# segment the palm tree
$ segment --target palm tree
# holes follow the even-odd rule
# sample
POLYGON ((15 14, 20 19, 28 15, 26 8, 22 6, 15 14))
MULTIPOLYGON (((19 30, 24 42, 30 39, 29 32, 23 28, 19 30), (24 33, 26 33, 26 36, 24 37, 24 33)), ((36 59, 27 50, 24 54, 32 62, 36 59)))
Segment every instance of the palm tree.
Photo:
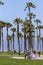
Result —
POLYGON ((41 52, 41 41, 40 43, 41 39, 40 41, 41 33, 42 26, 40 25, 38 26, 39 32, 39 37, 40 49, 41 52))
POLYGON ((32 36, 32 39, 33 49, 34 51, 34 47, 35 39, 35 29, 32 36))
MULTIPOLYGON (((29 2, 27 3, 26 4, 26 8, 24 9, 25 11, 27 7, 29 11, 29 15, 32 14, 30 12, 30 8, 36 8, 36 7, 33 3, 29 2)), ((31 16, 29 16, 30 21, 31 24, 31 16)), ((35 15, 34 14, 34 16, 35 16, 35 15)))
POLYGON ((9 46, 10 46, 9 42, 10 36, 9 35, 7 36, 8 44, 8 51, 10 51, 10 47, 9 46))
POLYGON ((1 32, 2 24, 0 22, 0 52, 1 50, 1 32))
POLYGON ((9 40, 11 43, 11 53, 12 51, 12 43, 13 35, 10 35, 10 39, 9 40))
MULTIPOLYGON (((42 52, 43 50, 43 37, 41 37, 42 39, 42 52)), ((41 29, 43 29, 43 25, 41 25, 41 29)))
POLYGON ((26 50, 26 36, 28 32, 26 31, 28 31, 28 27, 29 21, 26 17, 24 22, 23 20, 23 26, 22 30, 24 33, 24 54, 26 50))
POLYGON ((16 28, 11 28, 11 30, 13 33, 12 32, 13 36, 13 52, 14 50, 14 32, 16 32, 16 28))
POLYGON ((38 37, 38 23, 42 23, 41 22, 39 19, 35 19, 37 20, 33 21, 37 23, 37 28, 36 26, 37 32, 37 51, 38 49, 39 44, 38 37))
MULTIPOLYGON (((13 25, 7 22, 5 25, 7 30, 7 36, 8 38, 8 28, 12 26, 13 25)), ((8 47, 9 44, 8 43, 9 43, 7 38, 7 49, 9 50, 8 47)))
POLYGON ((43 50, 43 37, 40 38, 42 42, 42 52, 43 50))
MULTIPOLYGON (((19 39, 19 54, 21 52, 20 49, 20 36, 22 41, 22 39, 20 31, 18 35, 19 39)), ((22 43, 21 42, 21 44, 22 44, 22 43)))
POLYGON ((30 12, 30 13, 26 15, 32 18, 31 19, 33 18, 34 19, 36 15, 30 12))
POLYGON ((43 48, 43 37, 41 37, 41 29, 43 29, 43 25, 39 25, 38 27, 39 31, 39 35, 40 41, 39 39, 40 47, 40 51, 41 49, 41 44, 40 40, 42 40, 42 50, 43 48))
POLYGON ((19 36, 18 37, 19 31, 19 23, 22 23, 22 20, 20 18, 16 18, 14 21, 15 24, 16 22, 17 26, 17 34, 18 40, 19 52, 19 56, 20 54, 20 47, 19 36))
POLYGON ((24 46, 26 51, 26 36, 27 32, 29 37, 28 38, 28 43, 29 49, 31 52, 33 48, 32 41, 32 32, 34 32, 34 25, 33 24, 28 21, 30 20, 25 20, 24 25, 23 23, 24 27, 23 26, 24 30, 24 37, 25 35, 24 40, 24 46), (30 35, 31 32, 31 37, 30 35))
MULTIPOLYGON (((43 44, 43 37, 41 37, 41 29, 43 29, 43 26, 42 25, 38 25, 40 26, 36 27, 36 30, 38 28, 39 30, 39 34, 37 38, 38 38, 38 51, 39 49, 38 53, 39 51, 39 55, 40 57, 41 49, 41 40, 42 42, 42 46, 43 44)), ((43 45, 42 48, 43 50, 43 45)))
POLYGON ((24 33, 24 54, 27 49, 26 48, 26 35, 28 30, 28 26, 24 25, 22 29, 22 30, 24 33))
POLYGON ((27 34, 28 44, 28 50, 30 50, 29 41, 29 34, 27 34))
MULTIPOLYGON (((0 51, 1 49, 1 27, 2 27, 0 23, 0 51)), ((1 1, 0 0, 0 5, 3 5, 5 3, 1 1)))
POLYGON ((7 40, 8 38, 8 51, 10 51, 10 40, 11 42, 11 53, 12 51, 12 35, 8 35, 7 40))
POLYGON ((2 35, 2 53, 4 50, 4 45, 3 34, 3 27, 5 27, 5 22, 4 21, 0 21, 0 22, 2 25, 1 31, 2 35))
POLYGON ((21 32, 20 31, 18 37, 19 35, 19 41, 21 37, 21 50, 19 51, 22 51, 22 38, 23 36, 21 32))
POLYGON ((31 29, 32 31, 31 26, 32 22, 32 18, 36 17, 35 16, 34 14, 30 12, 31 11, 30 8, 36 8, 36 7, 33 3, 29 2, 28 1, 26 8, 25 7, 25 11, 27 7, 29 11, 29 12, 28 17, 29 15, 29 23, 30 21, 29 30, 29 37, 30 49, 30 54, 32 51, 32 46, 31 48, 32 44, 32 34, 31 29))
MULTIPOLYGON (((3 40, 3 27, 5 27, 5 22, 4 21, 0 21, 0 35, 1 35, 2 33, 2 52, 4 49, 3 45, 4 47, 3 42, 4 44, 3 40)), ((1 40, 1 36, 0 36, 0 40, 1 40)), ((1 44, 1 41, 0 42, 1 44)))
POLYGON ((23 36, 21 32, 20 34, 21 40, 21 52, 22 50, 22 40, 23 36))
POLYGON ((0 5, 3 5, 5 3, 1 1, 0 0, 0 5))
POLYGON ((28 26, 29 26, 28 32, 29 34, 29 40, 30 52, 31 53, 33 49, 32 39, 33 37, 32 33, 34 32, 34 25, 31 23, 30 22, 28 26))

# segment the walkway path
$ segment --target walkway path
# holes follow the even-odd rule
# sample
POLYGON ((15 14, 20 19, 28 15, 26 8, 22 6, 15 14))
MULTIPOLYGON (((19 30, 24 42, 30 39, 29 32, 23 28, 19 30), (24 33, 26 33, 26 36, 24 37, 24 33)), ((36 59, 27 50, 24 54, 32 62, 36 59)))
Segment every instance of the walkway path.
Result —
POLYGON ((39 57, 38 55, 37 59, 42 59, 43 61, 43 55, 42 55, 39 57))
MULTIPOLYGON (((25 57, 17 57, 13 56, 12 58, 17 59, 25 59, 25 57)), ((43 55, 42 55, 39 57, 38 55, 37 59, 42 60, 43 60, 43 55)))
POLYGON ((26 59, 23 57, 14 57, 12 58, 19 59, 26 59))

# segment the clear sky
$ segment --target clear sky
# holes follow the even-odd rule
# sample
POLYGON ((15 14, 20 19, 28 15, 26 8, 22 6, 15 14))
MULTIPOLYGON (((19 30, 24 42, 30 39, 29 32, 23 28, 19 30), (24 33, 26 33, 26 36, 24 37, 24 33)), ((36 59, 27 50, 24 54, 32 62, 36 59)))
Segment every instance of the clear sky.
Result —
POLYGON ((31 13, 32 11, 36 16, 36 18, 40 19, 43 25, 43 0, 0 0, 4 2, 4 3, 3 7, 1 4, 0 7, 0 20, 2 20, 6 22, 10 22, 13 23, 13 20, 17 17, 19 17, 24 20, 25 18, 26 17, 27 17, 28 10, 24 11, 25 7, 26 7, 26 3, 29 2, 31 2, 36 5, 36 8, 35 9, 31 9, 31 13))
POLYGON ((36 5, 36 9, 32 9, 32 13, 33 11, 35 15, 36 13, 36 18, 39 18, 43 23, 43 0, 0 0, 4 2, 4 5, 2 7, 0 4, 0 20, 2 20, 8 22, 13 22, 13 20, 17 17, 21 17, 19 18, 25 19, 25 18, 27 15, 26 16, 27 12, 28 11, 24 11, 24 9, 26 5, 26 3, 30 1, 34 3, 36 5))

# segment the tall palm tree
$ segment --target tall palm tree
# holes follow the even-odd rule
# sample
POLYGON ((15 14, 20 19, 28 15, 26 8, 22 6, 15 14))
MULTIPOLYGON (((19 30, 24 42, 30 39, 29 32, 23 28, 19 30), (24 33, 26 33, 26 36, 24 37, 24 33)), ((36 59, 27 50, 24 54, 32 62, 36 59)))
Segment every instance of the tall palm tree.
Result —
POLYGON ((28 29, 29 19, 25 18, 25 21, 23 21, 23 26, 22 30, 24 33, 24 52, 25 54, 26 46, 26 37, 28 29))
POLYGON ((43 37, 40 38, 42 42, 42 52, 43 50, 43 37))
MULTIPOLYGON (((42 52, 43 50, 43 36, 42 38, 42 52)), ((41 25, 41 29, 43 30, 43 25, 41 25)))
MULTIPOLYGON (((30 20, 25 20, 24 25, 24 27, 23 27, 25 31, 24 33, 25 37, 27 32, 29 37, 28 38, 29 44, 28 42, 29 48, 29 49, 31 52, 33 47, 32 42, 32 32, 34 32, 34 25, 33 24, 28 21, 30 20), (30 38, 30 34, 31 32, 31 36, 30 38), (30 44, 30 42, 31 42, 31 43, 30 44)), ((24 48, 26 45, 26 38, 24 38, 25 42, 24 40, 24 48)), ((25 49, 26 51, 26 48, 25 49)))
MULTIPOLYGON (((7 36, 8 38, 8 28, 12 26, 13 25, 7 22, 5 25, 7 30, 7 36)), ((8 43, 9 43, 7 38, 7 49, 9 50, 8 47, 9 44, 8 43)))
MULTIPOLYGON (((26 8, 24 9, 25 11, 27 7, 29 11, 29 15, 31 14, 30 9, 32 8, 36 8, 36 7, 33 3, 29 2, 27 3, 26 4, 26 8)), ((31 23, 31 16, 29 16, 29 17, 31 23)))
MULTIPOLYGON (((21 35, 20 31, 18 35, 19 39, 19 54, 21 52, 20 47, 20 39, 21 35)), ((22 41, 22 38, 21 39, 22 41)))
POLYGON ((10 40, 11 42, 11 52, 12 50, 12 35, 8 35, 7 40, 8 38, 8 51, 10 51, 10 40))
POLYGON ((22 50, 22 40, 23 36, 21 32, 20 34, 21 40, 21 52, 22 50))
POLYGON ((35 29, 32 36, 32 39, 33 49, 34 51, 34 47, 35 39, 35 29))
POLYGON ((21 48, 20 53, 22 50, 22 38, 23 36, 21 32, 20 31, 18 37, 19 35, 19 41, 21 37, 21 45, 20 50, 21 48))
MULTIPOLYGON (((1 37, 2 37, 2 52, 4 50, 4 47, 3 47, 4 46, 3 43, 5 42, 3 41, 3 27, 5 27, 5 22, 4 21, 0 21, 0 35, 2 34, 2 36, 0 36, 0 40, 1 40, 1 37)), ((1 41, 0 42, 1 42, 1 41)))
MULTIPOLYGON (((27 7, 29 11, 28 17, 29 15, 29 20, 31 25, 32 21, 32 18, 36 17, 35 16, 33 13, 32 14, 30 9, 32 8, 36 8, 36 7, 33 3, 29 2, 28 2, 25 9, 25 11, 27 7)), ((29 37, 30 49, 30 53, 32 52, 32 48, 31 45, 32 47, 31 43, 32 45, 31 39, 32 41, 32 34, 31 30, 31 26, 30 24, 29 26, 29 32, 30 30, 29 35, 31 37, 29 37)))
POLYGON ((0 21, 0 22, 2 25, 1 31, 2 35, 2 53, 4 50, 4 45, 3 34, 3 27, 5 27, 5 22, 4 21, 0 21))
POLYGON ((41 42, 40 36, 41 38, 41 32, 42 26, 40 25, 38 26, 39 32, 39 38, 40 50, 41 52, 41 43, 40 40, 41 42))
POLYGON ((14 50, 14 32, 16 32, 16 28, 11 28, 11 30, 13 33, 12 32, 13 36, 13 52, 14 50))
POLYGON ((35 19, 37 20, 33 21, 37 23, 37 28, 36 26, 37 32, 37 51, 38 49, 39 44, 38 37, 38 23, 42 23, 41 22, 39 19, 35 19))
POLYGON ((0 52, 1 50, 1 32, 2 24, 0 22, 0 52))
POLYGON ((9 40, 11 44, 11 53, 12 51, 12 43, 13 35, 10 35, 10 39, 9 40))
POLYGON ((22 29, 22 30, 24 33, 24 54, 27 49, 26 48, 26 35, 28 30, 28 26, 24 25, 22 29))
POLYGON ((15 24, 16 22, 17 26, 17 34, 18 40, 19 52, 19 56, 20 54, 20 47, 19 36, 18 37, 19 31, 19 23, 22 23, 22 20, 20 18, 16 18, 14 21, 15 24))
MULTIPOLYGON (((0 51, 1 49, 1 24, 0 26, 0 51)), ((4 5, 4 2, 0 1, 0 5, 4 5)))
POLYGON ((43 29, 43 25, 39 25, 38 27, 39 31, 39 37, 40 49, 41 51, 41 44, 40 39, 42 42, 42 50, 43 48, 43 37, 41 37, 41 29, 43 29))
POLYGON ((28 26, 29 26, 28 32, 29 34, 29 40, 30 52, 31 53, 33 49, 32 39, 33 37, 32 33, 34 32, 34 25, 31 23, 30 22, 28 26))
POLYGON ((24 10, 26 10, 26 8, 28 8, 30 12, 30 8, 36 8, 36 7, 32 2, 28 2, 27 4, 26 2, 26 6, 24 10))

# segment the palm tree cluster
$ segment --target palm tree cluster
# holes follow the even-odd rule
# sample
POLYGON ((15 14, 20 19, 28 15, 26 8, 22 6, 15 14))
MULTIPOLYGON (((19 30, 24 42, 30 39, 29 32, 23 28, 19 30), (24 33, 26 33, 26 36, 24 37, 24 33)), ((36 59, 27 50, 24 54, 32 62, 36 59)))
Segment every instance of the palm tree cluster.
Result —
MULTIPOLYGON (((22 41, 22 36, 24 39, 24 54, 27 49, 27 47, 30 53, 33 51, 33 46, 34 42, 33 41, 36 36, 34 33, 35 33, 37 29, 37 49, 38 49, 40 41, 41 40, 42 40, 42 47, 43 45, 43 37, 41 38, 41 31, 39 30, 43 29, 43 25, 41 25, 37 24, 42 22, 38 19, 35 19, 36 15, 31 12, 31 8, 36 8, 36 6, 32 3, 30 2, 26 3, 26 4, 26 8, 24 10, 28 9, 28 13, 27 15, 28 17, 24 19, 26 20, 19 19, 21 18, 17 18, 13 20, 13 23, 17 25, 17 28, 15 28, 12 26, 14 25, 8 22, 0 21, 0 51, 1 49, 1 38, 2 40, 2 51, 4 51, 4 46, 3 33, 3 28, 6 27, 7 33, 6 40, 7 38, 7 49, 8 53, 10 50, 12 53, 12 41, 13 43, 13 53, 15 49, 14 47, 15 43, 14 44, 15 39, 14 41, 15 36, 17 36, 18 42, 19 56, 21 51, 20 48, 20 37, 22 41), (12 35, 9 35, 8 33, 9 29, 9 27, 12 33, 12 35), (32 21, 33 18, 35 23, 36 21, 37 25, 36 27, 33 23, 33 19, 32 21), (22 26, 21 31, 22 31, 21 33, 19 27, 20 29, 19 25, 21 24, 22 25, 21 28, 22 26), (28 47, 25 45, 27 45, 26 41, 28 40, 28 47), (13 33, 17 32, 17 34, 16 35, 13 33), (10 43, 11 45, 11 51, 10 48, 10 43), (39 35, 38 33, 39 31, 39 35)), ((3 5, 4 3, 0 1, 0 5, 3 5)), ((21 40, 21 44, 22 46, 22 42, 21 40)), ((40 47, 41 47, 41 46, 40 45, 40 47)), ((43 50, 43 47, 42 48, 43 50)), ((22 48, 21 47, 21 49, 22 49, 22 48)))

